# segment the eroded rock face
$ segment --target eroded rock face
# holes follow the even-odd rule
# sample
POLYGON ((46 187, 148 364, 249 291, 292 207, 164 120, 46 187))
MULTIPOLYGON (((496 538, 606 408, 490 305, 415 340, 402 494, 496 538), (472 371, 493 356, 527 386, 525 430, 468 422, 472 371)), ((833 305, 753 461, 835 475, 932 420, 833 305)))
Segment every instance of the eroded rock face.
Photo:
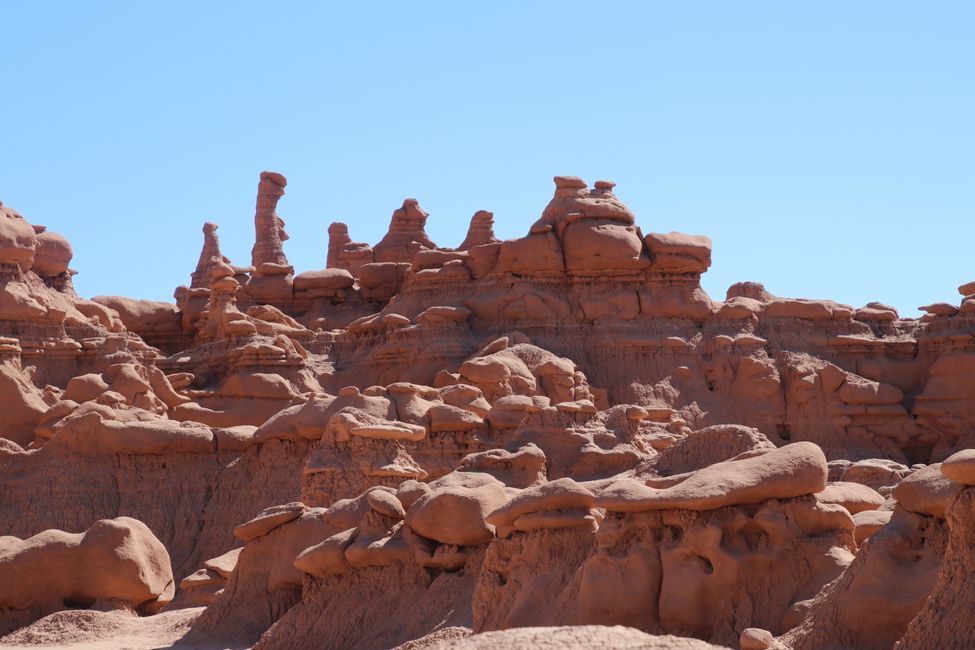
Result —
POLYGON ((899 649, 916 649, 928 647, 941 647, 955 649, 971 647, 975 641, 975 634, 969 624, 975 595, 972 567, 974 561, 972 543, 972 528, 975 521, 975 490, 967 485, 950 504, 948 514, 948 535, 943 564, 929 597, 908 625, 907 630, 895 646, 899 649))
POLYGON ((71 286, 71 244, 6 207, 0 210, 0 620, 8 631, 64 606, 119 606, 140 612, 203 606, 183 640, 203 646, 387 648, 462 639, 468 644, 536 642, 538 626, 552 626, 552 644, 638 642, 647 647, 839 648, 968 647, 972 608, 971 485, 975 484, 974 282, 960 285, 961 303, 927 305, 922 320, 907 319, 876 301, 860 307, 770 295, 759 282, 737 282, 719 302, 699 286, 712 261, 708 237, 641 228, 610 182, 556 176, 554 197, 522 238, 497 241, 490 211, 475 212, 465 241, 456 249, 437 246, 424 231, 428 214, 411 198, 393 213, 388 234, 374 246, 353 241, 344 223, 330 225, 326 267, 295 272, 284 251, 287 234, 277 209, 287 181, 275 171, 260 175, 251 266, 235 266, 220 251, 215 224, 207 223, 198 265, 171 304, 116 296, 81 299, 71 286))
POLYGON ((0 264, 17 266, 23 270, 30 269, 34 261, 34 255, 37 242, 34 229, 17 211, 0 203, 0 264))
POLYGON ((6 631, 29 618, 35 618, 71 606, 121 606, 131 608, 156 608, 172 600, 175 588, 167 550, 145 525, 133 518, 121 517, 114 519, 97 521, 83 533, 73 534, 58 530, 48 530, 24 540, 11 536, 0 536, 0 630, 6 631))
POLYGON ((284 229, 284 221, 277 215, 276 208, 279 200, 284 194, 287 181, 283 175, 273 172, 262 172, 260 179, 255 216, 256 241, 252 251, 252 265, 259 270, 265 263, 287 267, 288 261, 283 250, 283 243, 289 238, 284 229))

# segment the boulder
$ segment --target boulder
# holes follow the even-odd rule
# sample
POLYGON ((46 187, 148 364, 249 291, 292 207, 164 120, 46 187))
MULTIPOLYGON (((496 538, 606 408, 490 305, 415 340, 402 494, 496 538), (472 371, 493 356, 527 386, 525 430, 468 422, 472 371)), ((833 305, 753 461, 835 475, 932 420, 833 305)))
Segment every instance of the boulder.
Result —
POLYGON ((172 599, 175 587, 168 552, 143 522, 127 517, 119 518, 98 520, 85 532, 76 534, 55 530, 48 530, 24 540, 9 536, 0 538, 0 608, 52 611, 63 609, 65 601, 91 606, 99 602, 120 602, 134 609, 151 603, 162 604, 172 599))
POLYGON ((502 483, 488 474, 469 472, 454 472, 430 483, 430 492, 417 499, 407 510, 406 523, 411 529, 424 537, 441 543, 462 546, 472 546, 488 542, 494 537, 494 526, 485 520, 488 514, 496 510, 507 501, 508 495, 502 483))
POLYGON ((825 457, 820 447, 808 442, 797 442, 772 451, 746 453, 739 457, 687 474, 667 478, 668 483, 679 480, 664 488, 654 488, 633 479, 621 479, 597 492, 596 506, 622 512, 671 509, 712 510, 731 505, 760 503, 770 499, 786 499, 821 492, 825 487, 828 470, 825 457))
POLYGON ((952 455, 943 461, 941 465, 941 473, 952 480, 965 485, 975 485, 975 449, 964 449, 952 455))

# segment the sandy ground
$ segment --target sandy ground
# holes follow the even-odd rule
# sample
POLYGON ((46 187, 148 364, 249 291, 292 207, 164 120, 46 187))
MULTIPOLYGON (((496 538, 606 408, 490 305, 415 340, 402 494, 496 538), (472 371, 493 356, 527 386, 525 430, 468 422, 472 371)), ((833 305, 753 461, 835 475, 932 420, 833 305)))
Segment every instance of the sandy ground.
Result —
POLYGON ((666 635, 660 636, 648 634, 634 629, 621 626, 563 626, 559 627, 540 627, 518 628, 466 636, 456 628, 448 628, 440 632, 457 631, 445 634, 439 632, 401 647, 415 650, 553 650, 731 650, 695 639, 666 635))
MULTIPOLYGON (((192 644, 179 642, 204 607, 177 610, 148 617, 139 617, 128 613, 73 610, 58 612, 0 639, 0 649, 54 648, 69 650, 161 650, 167 648, 182 650, 218 650, 226 646, 192 644)), ((634 629, 617 626, 566 626, 545 628, 522 628, 471 635, 468 628, 449 627, 400 646, 395 650, 493 650, 500 647, 509 650, 613 650, 625 649, 644 650, 729 650, 699 640, 669 636, 653 636, 634 629)))
POLYGON ((124 612, 105 612, 89 610, 70 610, 57 612, 41 619, 30 625, 0 639, 0 648, 22 649, 44 647, 50 648, 86 650, 144 650, 168 648, 178 648, 182 650, 214 650, 215 646, 180 643, 179 639, 185 635, 193 621, 200 615, 204 607, 177 610, 146 617, 140 617, 124 612))

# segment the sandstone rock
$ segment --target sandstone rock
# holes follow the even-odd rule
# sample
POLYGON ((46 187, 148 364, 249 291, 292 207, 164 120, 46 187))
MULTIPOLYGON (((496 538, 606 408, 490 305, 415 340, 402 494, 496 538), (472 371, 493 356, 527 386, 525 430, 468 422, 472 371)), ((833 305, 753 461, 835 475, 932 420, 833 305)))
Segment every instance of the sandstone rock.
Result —
POLYGON ((52 278, 69 272, 69 265, 73 256, 72 248, 65 237, 57 233, 47 230, 35 234, 36 244, 34 254, 34 260, 31 269, 40 276, 46 278, 52 278))
POLYGON ((945 460, 941 465, 941 473, 952 480, 965 485, 975 485, 975 449, 965 449, 954 454, 945 460))
POLYGON ((740 643, 742 650, 780 650, 786 647, 778 642, 769 631, 758 628, 747 628, 741 632, 740 639, 740 643))
POLYGON ((907 511, 934 517, 945 518, 947 503, 960 491, 961 486, 941 472, 941 464, 935 464, 917 470, 899 482, 892 492, 892 496, 896 499, 899 505, 907 511))
POLYGON ((533 443, 529 443, 512 452, 502 449, 494 449, 467 455, 461 461, 458 469, 462 471, 481 472, 491 474, 509 487, 526 488, 534 484, 544 481, 546 473, 546 457, 543 451, 533 443))
POLYGON ((236 567, 242 548, 235 548, 215 558, 208 560, 204 563, 204 568, 217 574, 226 579, 231 575, 236 567))
POLYGON ((694 510, 711 510, 729 505, 757 503, 770 499, 782 499, 820 492, 825 488, 827 472, 826 461, 822 451, 812 443, 800 442, 760 454, 747 453, 738 458, 715 464, 693 473, 682 476, 680 482, 663 488, 653 488, 631 479, 621 479, 597 493, 596 505, 613 511, 626 512, 676 508, 694 510))
POLYGON ((853 520, 856 526, 855 537, 858 544, 862 544, 867 539, 877 532, 881 528, 889 523, 893 513, 889 511, 874 510, 872 509, 858 512, 853 515, 853 520))
POLYGON ((590 490, 569 478, 562 478, 526 489, 513 498, 505 505, 489 514, 487 521, 496 527, 511 526, 520 516, 545 511, 558 511, 576 509, 589 509, 595 505, 595 497, 590 490))
MULTIPOLYGON (((875 530, 840 577, 803 603, 797 603, 790 626, 796 625, 779 639, 794 650, 811 650, 830 647, 891 648, 904 633, 910 622, 924 605, 936 582, 943 558, 947 532, 943 521, 894 509, 888 523, 875 530), (898 586, 896 590, 877 586, 895 581, 898 586)), ((861 519, 868 517, 880 524, 887 514, 876 511, 867 511, 855 516, 861 519)))
POLYGON ((329 238, 326 268, 335 268, 347 270, 354 276, 358 276, 362 265, 375 262, 373 249, 365 243, 353 242, 349 236, 348 227, 343 223, 337 222, 331 224, 328 229, 329 238))
POLYGON ((398 263, 410 263, 416 253, 423 249, 433 249, 437 246, 429 239, 424 228, 428 215, 419 205, 418 201, 414 198, 406 198, 401 207, 393 212, 388 232, 378 244, 373 248, 375 261, 381 263, 385 262, 398 263))
POLYGON ((298 502, 266 508, 253 519, 234 528, 234 535, 242 541, 247 542, 267 534, 276 528, 299 517, 306 511, 306 507, 298 502))
POLYGON ((191 275, 191 288, 201 288, 208 287, 210 283, 225 276, 220 271, 225 268, 233 276, 233 269, 229 268, 230 260, 221 253, 217 231, 218 225, 211 222, 206 222, 203 227, 204 241, 196 269, 191 275))
POLYGON ((255 217, 256 238, 252 253, 252 264, 259 274, 269 274, 270 267, 262 266, 268 264, 288 267, 288 261, 283 250, 283 242, 289 238, 284 230, 284 223, 276 213, 277 203, 284 194, 287 181, 281 174, 265 171, 260 176, 255 217))
POLYGON ((466 251, 476 246, 481 246, 498 242, 499 241, 495 236, 493 230, 493 213, 483 210, 479 210, 472 217, 467 235, 462 243, 457 250, 466 251))
POLYGON ((953 502, 948 514, 948 539, 944 554, 944 562, 929 596, 909 623, 906 630, 897 643, 898 649, 911 650, 934 647, 959 648, 971 647, 975 642, 975 632, 968 623, 975 593, 971 569, 972 561, 972 523, 975 519, 975 490, 966 487, 953 502))
POLYGON ((348 570, 351 566, 345 556, 345 552, 355 539, 357 531, 355 527, 331 536, 319 543, 307 548, 297 555, 294 562, 296 568, 310 575, 320 578, 325 578, 348 570))
POLYGON ((409 527, 424 537, 441 543, 462 546, 471 546, 488 542, 493 538, 494 525, 484 520, 488 515, 508 500, 508 496, 502 483, 488 474, 465 472, 456 472, 430 483, 431 491, 412 504, 407 513, 406 522, 409 527))
POLYGON ((918 307, 918 311, 923 311, 933 316, 952 316, 958 313, 958 307, 947 303, 940 302, 918 307))
POLYGON ((711 266, 712 241, 707 237, 672 232, 668 234, 652 233, 645 238, 646 245, 653 257, 653 266, 655 270, 671 273, 703 273, 711 266))
POLYGON ((36 238, 34 230, 28 222, 15 210, 0 203, 0 264, 17 266, 23 270, 30 269, 33 264, 36 244, 36 238))
POLYGON ((885 498, 870 487, 856 483, 838 481, 827 484, 824 490, 816 494, 817 500, 822 503, 842 505, 853 515, 864 511, 875 510, 885 502, 885 498))
POLYGON ((865 459, 850 464, 842 473, 838 480, 845 482, 852 482, 867 486, 879 491, 884 488, 893 486, 911 473, 911 469, 900 463, 884 459, 865 459))
POLYGON ((737 425, 717 425, 692 432, 667 448, 654 462, 654 470, 661 475, 672 475, 700 469, 731 458, 743 453, 756 450, 771 450, 776 448, 759 430, 737 425))
POLYGON ((381 515, 397 519, 403 519, 406 513, 402 504, 396 496, 388 492, 381 490, 373 490, 368 493, 367 499, 369 504, 372 509, 381 515))
POLYGON ((66 600, 88 606, 99 602, 117 602, 134 609, 152 603, 163 604, 172 599, 174 586, 168 553, 165 548, 143 523, 128 517, 120 518, 96 521, 86 532, 74 534, 56 530, 48 530, 24 540, 8 536, 0 538, 0 608, 42 611, 46 613, 64 608, 66 600))
POLYGON ((349 289, 354 285, 354 279, 351 273, 344 269, 329 268, 319 271, 307 271, 294 277, 294 286, 296 290, 328 290, 333 291, 349 289))
POLYGON ((518 274, 545 275, 543 274, 563 273, 565 269, 564 258, 561 245, 551 232, 530 235, 522 239, 510 240, 499 243, 497 262, 494 268, 496 272, 518 274))

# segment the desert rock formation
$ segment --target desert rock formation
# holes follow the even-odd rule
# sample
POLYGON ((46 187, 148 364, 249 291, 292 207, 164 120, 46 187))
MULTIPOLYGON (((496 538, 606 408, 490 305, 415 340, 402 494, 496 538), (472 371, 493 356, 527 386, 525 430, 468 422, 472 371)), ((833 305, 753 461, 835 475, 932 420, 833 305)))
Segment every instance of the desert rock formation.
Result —
POLYGON ((170 304, 118 296, 79 297, 72 286, 71 246, 64 238, 0 204, 0 629, 0 647, 46 642, 102 643, 273 648, 606 647, 701 648, 972 648, 975 490, 975 283, 961 284, 959 304, 926 304, 922 319, 902 318, 891 306, 777 297, 752 280, 734 284, 723 299, 708 297, 699 280, 711 265, 712 240, 702 235, 643 231, 610 182, 558 175, 553 198, 521 239, 497 239, 491 212, 475 211, 466 238, 455 248, 438 246, 425 232, 428 214, 413 197, 393 211, 388 233, 375 246, 354 241, 345 223, 330 224, 323 268, 296 273, 283 250, 287 236, 278 209, 288 181, 279 173, 263 172, 259 179, 252 260, 237 267, 220 249, 216 224, 206 223, 199 262, 170 304))

